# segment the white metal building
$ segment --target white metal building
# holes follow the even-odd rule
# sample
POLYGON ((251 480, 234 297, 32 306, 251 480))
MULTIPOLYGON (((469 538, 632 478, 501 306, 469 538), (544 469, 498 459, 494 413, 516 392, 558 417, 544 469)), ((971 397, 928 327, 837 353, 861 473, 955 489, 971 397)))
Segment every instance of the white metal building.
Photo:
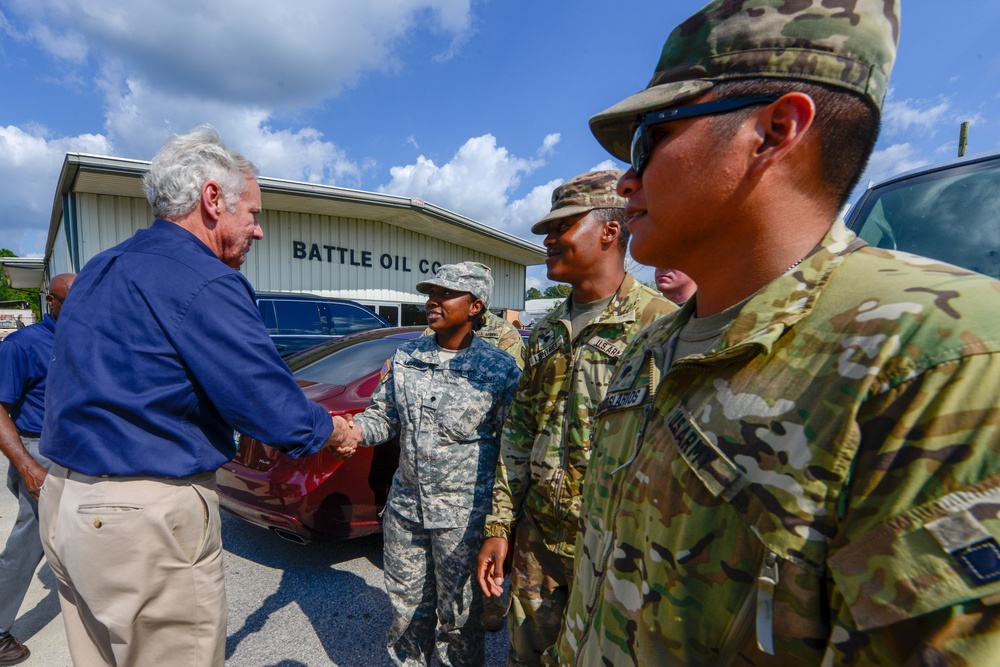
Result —
MULTIPOLYGON (((544 262, 545 250, 538 246, 418 199, 261 177, 263 240, 255 242, 242 270, 257 291, 292 291, 347 298, 369 305, 392 323, 421 321, 424 297, 415 291, 416 282, 431 276, 440 264, 471 260, 491 266, 495 282, 491 309, 523 310, 526 267, 544 262)), ((149 162, 72 153, 67 154, 58 183, 44 260, 45 279, 63 272, 78 272, 92 256, 121 242, 151 223, 153 216, 140 185, 149 162)), ((41 274, 33 286, 42 285, 41 274)))

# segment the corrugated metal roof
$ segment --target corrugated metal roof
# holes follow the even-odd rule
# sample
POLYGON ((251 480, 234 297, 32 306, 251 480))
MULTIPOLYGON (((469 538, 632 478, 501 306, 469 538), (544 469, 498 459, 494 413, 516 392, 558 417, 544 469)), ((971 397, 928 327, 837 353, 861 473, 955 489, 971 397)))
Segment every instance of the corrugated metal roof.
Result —
MULTIPOLYGON (((541 264, 545 258, 545 251, 542 247, 419 199, 349 189, 326 185, 259 177, 263 207, 267 210, 296 212, 373 220, 401 227, 470 247, 527 266, 541 264)), ((140 179, 150 165, 147 161, 74 153, 68 153, 65 158, 54 202, 46 253, 50 251, 57 232, 64 195, 80 192, 131 197, 144 197, 140 179)))
POLYGON ((21 258, 5 257, 0 259, 0 265, 10 287, 17 289, 33 289, 42 287, 44 277, 44 258, 21 258))

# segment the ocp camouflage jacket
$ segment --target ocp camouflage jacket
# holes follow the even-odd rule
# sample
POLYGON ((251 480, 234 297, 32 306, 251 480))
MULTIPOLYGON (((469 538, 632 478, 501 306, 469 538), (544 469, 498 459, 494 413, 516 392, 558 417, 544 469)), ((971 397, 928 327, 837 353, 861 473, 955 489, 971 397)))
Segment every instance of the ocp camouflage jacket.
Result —
POLYGON ((364 445, 370 446, 385 442, 398 432, 400 443, 399 467, 393 479, 387 504, 404 517, 429 529, 466 527, 473 519, 481 521, 489 509, 502 425, 517 386, 520 372, 511 356, 475 336, 465 352, 448 361, 440 361, 435 336, 426 336, 401 344, 384 368, 381 381, 373 395, 370 407, 354 418, 364 432, 364 445))
POLYGON ((643 328, 676 307, 628 274, 604 312, 584 327, 574 344, 570 330, 568 298, 535 326, 529 339, 526 366, 504 429, 493 499, 493 512, 487 519, 486 536, 508 537, 515 521, 526 515, 539 527, 548 548, 561 555, 572 556, 579 514, 581 486, 590 456, 594 408, 603 399, 615 366, 629 341, 643 328))
POLYGON ((693 312, 694 302, 640 334, 622 360, 596 424, 595 458, 587 481, 574 583, 558 648, 559 665, 816 665, 997 665, 1000 655, 1000 282, 928 259, 865 247, 838 221, 813 255, 752 297, 712 351, 675 360, 665 374, 672 336, 693 312))
POLYGON ((525 348, 524 341, 520 333, 510 322, 495 315, 487 310, 486 319, 486 325, 481 329, 475 332, 480 338, 513 356, 519 368, 523 371, 525 360, 525 348))

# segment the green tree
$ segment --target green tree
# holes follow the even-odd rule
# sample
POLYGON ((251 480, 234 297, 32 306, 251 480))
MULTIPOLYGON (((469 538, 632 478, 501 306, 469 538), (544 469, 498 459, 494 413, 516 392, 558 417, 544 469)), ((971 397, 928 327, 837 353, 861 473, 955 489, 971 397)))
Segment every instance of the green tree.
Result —
MULTIPOLYGON (((6 279, 6 275, 0 270, 0 301, 10 301, 23 300, 28 302, 34 314, 36 322, 41 319, 39 289, 16 289, 9 286, 6 279)), ((6 248, 0 248, 0 257, 18 257, 14 252, 6 248)))
POLYGON ((572 286, 565 284, 554 284, 556 285, 551 285, 546 288, 543 294, 544 298, 564 298, 569 296, 572 291, 572 286))
POLYGON ((543 295, 541 291, 534 287, 529 287, 525 292, 524 300, 531 300, 543 298, 543 295))

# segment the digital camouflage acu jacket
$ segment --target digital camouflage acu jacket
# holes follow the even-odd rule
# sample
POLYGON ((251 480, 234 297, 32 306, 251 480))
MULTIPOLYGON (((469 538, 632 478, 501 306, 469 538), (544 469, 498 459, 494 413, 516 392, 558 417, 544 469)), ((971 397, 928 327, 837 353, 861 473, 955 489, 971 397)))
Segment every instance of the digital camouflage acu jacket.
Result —
POLYGON ((429 336, 402 343, 387 363, 369 408, 354 418, 364 432, 364 445, 370 446, 385 442, 398 432, 400 443, 399 468, 394 476, 387 504, 405 518, 429 529, 466 527, 475 514, 481 519, 489 511, 501 429, 516 388, 520 373, 512 357, 476 337, 464 353, 444 362, 439 358, 435 337, 429 336))
POLYGON ((493 512, 487 519, 486 536, 509 537, 514 521, 527 514, 541 531, 546 545, 556 553, 572 556, 580 505, 580 492, 590 453, 594 409, 604 397, 615 365, 630 340, 643 328, 676 307, 627 273, 622 284, 604 312, 584 328, 574 343, 570 334, 569 298, 535 325, 529 340, 526 367, 505 424, 493 500, 493 512))
POLYGON ((664 373, 670 338, 693 311, 693 303, 640 334, 622 360, 598 417, 595 455, 584 493, 586 498, 573 587, 558 648, 559 663, 569 665, 900 665, 909 664, 988 665, 1000 660, 1000 367, 1000 282, 931 260, 866 247, 837 222, 814 254, 753 296, 711 353, 679 359, 664 373))

